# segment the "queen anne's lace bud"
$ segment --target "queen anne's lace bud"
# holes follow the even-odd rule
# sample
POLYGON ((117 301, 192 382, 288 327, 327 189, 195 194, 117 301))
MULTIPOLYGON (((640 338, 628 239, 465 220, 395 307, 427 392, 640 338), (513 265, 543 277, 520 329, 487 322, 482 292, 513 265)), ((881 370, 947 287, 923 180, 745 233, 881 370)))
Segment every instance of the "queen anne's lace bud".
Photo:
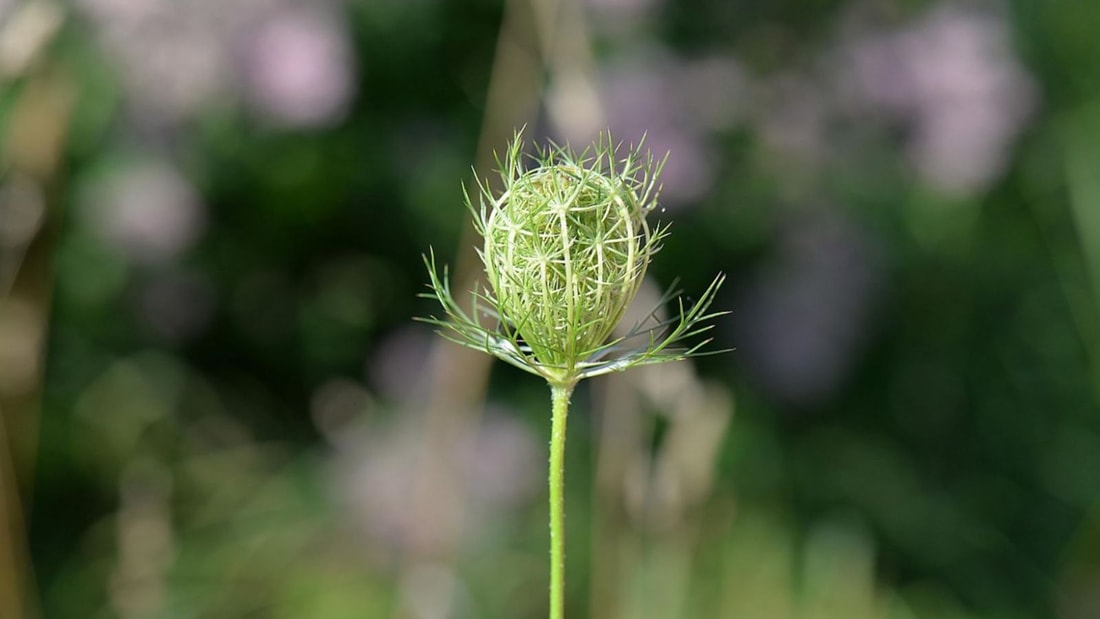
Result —
POLYGON ((546 366, 571 371, 574 365, 607 341, 639 288, 655 246, 645 218, 647 205, 641 203, 637 184, 632 178, 582 167, 583 163, 564 158, 525 172, 510 169, 515 176, 495 203, 484 226, 485 240, 483 257, 489 282, 501 313, 532 350, 536 359, 546 366))
POLYGON ((697 324, 713 315, 704 315, 721 280, 719 276, 691 311, 681 310, 678 319, 636 326, 627 336, 611 340, 613 333, 640 286, 649 263, 667 229, 650 227, 645 216, 655 208, 661 164, 634 147, 619 159, 609 136, 578 156, 566 148, 551 146, 530 158, 534 165, 525 168, 521 140, 516 136, 499 171, 505 187, 497 194, 485 183, 480 183, 478 206, 467 200, 484 243, 481 253, 490 289, 477 296, 485 303, 474 311, 494 317, 499 323, 495 329, 486 329, 457 307, 444 280, 439 280, 431 263, 434 294, 449 312, 451 321, 428 320, 446 328, 457 342, 487 351, 515 365, 541 375, 556 384, 572 384, 582 378, 645 363, 683 358, 698 349, 668 350, 670 344, 711 327, 697 324), (640 345, 630 346, 626 342, 646 336, 640 345))

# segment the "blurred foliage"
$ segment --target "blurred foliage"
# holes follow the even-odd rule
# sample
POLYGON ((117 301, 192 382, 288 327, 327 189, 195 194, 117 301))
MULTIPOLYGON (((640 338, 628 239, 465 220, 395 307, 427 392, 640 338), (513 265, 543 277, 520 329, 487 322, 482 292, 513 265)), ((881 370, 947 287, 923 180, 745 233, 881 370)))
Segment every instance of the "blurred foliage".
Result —
MULTIPOLYGON (((26 582, 28 616, 59 617, 538 617, 545 613, 543 450, 549 421, 542 385, 499 366, 467 435, 432 423, 431 391, 476 369, 436 367, 439 343, 409 319, 427 313, 421 255, 430 246, 443 257, 469 251, 461 190, 482 144, 494 65, 523 58, 502 53, 500 32, 527 2, 213 0, 170 2, 0 0, 0 396, 6 451, 20 493, 0 496, 0 616, 10 607, 10 583, 26 582), (465 501, 456 531, 420 498, 432 461, 462 478, 465 501)), ((1100 615, 1100 171, 1100 4, 1083 2, 591 0, 582 3, 580 42, 593 50, 587 78, 615 134, 670 153, 664 200, 674 229, 652 271, 655 281, 699 292, 718 269, 730 276, 718 306, 734 311, 716 337, 736 353, 700 360, 690 381, 654 376, 579 390, 569 448, 570 614, 598 617, 1090 618, 1100 615)), ((540 107, 525 121, 535 135, 572 139, 585 102, 551 62, 540 107)), ((537 55, 536 37, 516 36, 521 51, 537 55)))

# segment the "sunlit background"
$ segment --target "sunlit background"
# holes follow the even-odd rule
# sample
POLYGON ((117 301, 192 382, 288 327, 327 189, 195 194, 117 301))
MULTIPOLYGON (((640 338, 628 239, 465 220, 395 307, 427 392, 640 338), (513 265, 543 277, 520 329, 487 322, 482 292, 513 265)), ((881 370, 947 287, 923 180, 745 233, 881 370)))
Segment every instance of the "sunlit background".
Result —
POLYGON ((421 255, 432 247, 465 291, 477 280, 476 239, 462 204, 462 185, 487 170, 514 130, 583 146, 603 128, 668 156, 660 218, 675 224, 642 295, 651 300, 676 279, 689 296, 725 271, 715 346, 734 352, 588 381, 575 394, 567 458, 568 616, 598 619, 1094 619, 1100 616, 1100 69, 1100 2, 919 0, 0 0, 0 618, 536 619, 547 614, 546 462, 550 400, 541 381, 444 342, 412 317, 432 314, 421 255))

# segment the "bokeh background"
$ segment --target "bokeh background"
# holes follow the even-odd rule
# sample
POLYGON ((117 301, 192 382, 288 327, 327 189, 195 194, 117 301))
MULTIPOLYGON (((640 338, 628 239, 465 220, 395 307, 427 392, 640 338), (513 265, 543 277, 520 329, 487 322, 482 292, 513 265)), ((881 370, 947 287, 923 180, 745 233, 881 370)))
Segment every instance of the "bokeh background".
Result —
POLYGON ((1100 618, 1100 2, 867 0, 0 0, 0 618, 536 618, 546 615, 545 458, 549 421, 547 388, 536 379, 444 342, 412 317, 432 314, 421 257, 431 246, 465 291, 478 271, 461 190, 522 125, 529 137, 585 144, 604 128, 668 156, 660 216, 674 231, 651 271, 650 299, 677 277, 689 296, 725 271, 714 345, 734 352, 590 381, 573 396, 567 471, 569 615, 599 619, 970 619, 1100 618))

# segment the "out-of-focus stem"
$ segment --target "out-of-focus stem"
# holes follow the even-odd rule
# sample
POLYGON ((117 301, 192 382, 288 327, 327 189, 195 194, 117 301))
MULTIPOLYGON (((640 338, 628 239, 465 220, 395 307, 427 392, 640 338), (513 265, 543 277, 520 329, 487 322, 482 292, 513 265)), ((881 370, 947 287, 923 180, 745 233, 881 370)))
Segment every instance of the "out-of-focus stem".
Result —
MULTIPOLYGON (((430 532, 434 540, 413 545, 398 578, 400 588, 415 591, 416 569, 421 564, 452 566, 455 558, 462 512, 465 506, 465 481, 453 468, 455 446, 466 444, 477 430, 487 389, 491 357, 450 343, 440 343, 433 351, 426 380, 429 397, 426 404, 413 402, 408 405, 425 408, 423 457, 414 491, 414 514, 419 520, 411 530, 430 532)), ((475 166, 478 175, 487 176, 494 161, 494 147, 508 140, 517 127, 529 122, 538 110, 546 74, 546 65, 535 42, 546 36, 539 30, 547 24, 535 17, 531 0, 507 0, 486 93, 484 121, 478 143, 475 166)), ((467 223, 458 245, 460 249, 454 261, 456 290, 479 290, 480 262, 474 249, 478 241, 474 228, 467 223)), ((396 605, 392 619, 402 619, 407 616, 403 605, 396 605)), ((447 599, 445 614, 451 614, 453 600, 447 599)))
MULTIPOLYGON (((62 164, 67 147, 71 114, 76 98, 73 81, 61 64, 45 60, 23 67, 24 74, 4 76, 0 87, 10 87, 15 80, 19 82, 18 94, 10 110, 0 140, 0 158, 5 164, 0 173, 0 185, 21 184, 32 203, 23 205, 41 210, 36 228, 15 246, 0 246, 0 261, 7 267, 0 275, 0 335, 0 348, 17 361, 0 366, 0 550, 0 617, 26 618, 39 616, 27 534, 27 521, 31 508, 33 465, 37 457, 38 434, 46 340, 53 286, 53 259, 60 213, 54 206, 65 174, 62 164), (14 345, 17 337, 23 344, 14 345)), ((54 30, 37 32, 37 45, 46 45, 54 30)), ((43 14, 31 17, 60 20, 60 15, 43 14)), ((10 29, 1 34, 11 37, 10 29)))
POLYGON ((1067 286, 1067 296, 1092 365, 1093 383, 1096 398, 1100 401, 1100 332, 1095 327, 1095 315, 1100 303, 1100 212, 1095 208, 1100 197, 1100 183, 1095 174, 1095 167, 1098 160, 1092 145, 1085 136, 1100 126, 1100 115, 1094 111, 1090 114, 1083 115, 1069 126, 1074 129, 1067 131, 1065 154, 1068 200, 1079 241, 1080 257, 1090 290, 1084 295, 1073 293, 1071 287, 1067 286))

